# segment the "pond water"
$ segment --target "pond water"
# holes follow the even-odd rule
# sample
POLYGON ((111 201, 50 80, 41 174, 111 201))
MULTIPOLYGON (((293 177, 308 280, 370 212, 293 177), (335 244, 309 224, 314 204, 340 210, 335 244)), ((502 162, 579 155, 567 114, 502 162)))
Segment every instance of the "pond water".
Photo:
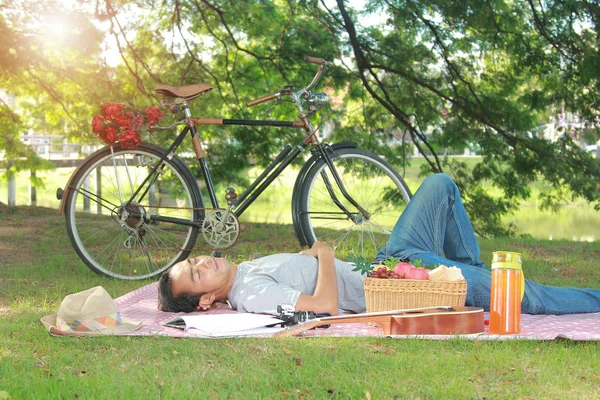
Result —
POLYGON ((563 239, 575 241, 586 241, 591 242, 600 240, 600 211, 594 210, 593 206, 586 204, 579 204, 561 207, 557 213, 552 213, 548 211, 542 211, 538 208, 530 205, 526 206, 522 206, 516 214, 512 216, 505 217, 504 221, 508 223, 516 224, 519 234, 528 234, 535 238, 554 240, 563 239))
MULTIPOLYGON (((595 241, 600 240, 600 211, 595 211, 592 206, 584 203, 562 207, 557 213, 539 210, 534 204, 523 205, 514 215, 505 217, 504 222, 516 224, 518 234, 530 235, 535 238, 557 240, 561 239, 577 241, 595 241)), ((291 186, 294 178, 285 177, 275 181, 271 187, 264 192, 257 202, 250 206, 241 218, 241 221, 256 222, 281 223, 291 224, 291 186)), ((44 180, 46 187, 37 191, 37 206, 54 208, 58 209, 59 203, 55 196, 56 187, 64 187, 73 170, 65 167, 57 170, 37 175, 44 180)), ((17 178, 17 205, 30 205, 29 194, 28 173, 22 173, 17 178)), ((7 204, 7 181, 0 181, 0 202, 7 204)), ((218 194, 224 191, 217 191, 218 194)))

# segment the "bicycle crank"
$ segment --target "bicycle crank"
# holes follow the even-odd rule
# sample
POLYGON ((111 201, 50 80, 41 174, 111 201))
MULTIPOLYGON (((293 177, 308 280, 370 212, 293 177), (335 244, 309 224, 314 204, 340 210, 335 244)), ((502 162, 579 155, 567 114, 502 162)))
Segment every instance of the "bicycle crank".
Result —
POLYGON ((240 234, 240 227, 239 222, 236 216, 226 210, 220 211, 206 210, 205 218, 202 225, 202 231, 205 241, 215 249, 226 249, 236 244, 240 234))

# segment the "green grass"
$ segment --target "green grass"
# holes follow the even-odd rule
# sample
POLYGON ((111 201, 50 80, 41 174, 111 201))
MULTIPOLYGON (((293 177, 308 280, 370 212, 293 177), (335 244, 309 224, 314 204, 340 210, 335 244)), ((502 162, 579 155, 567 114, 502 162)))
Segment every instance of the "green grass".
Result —
MULTIPOLYGON (((148 283, 111 280, 94 274, 83 265, 70 246, 62 218, 55 210, 25 207, 10 210, 4 207, 0 209, 0 391, 0 398, 37 399, 54 398, 103 399, 130 398, 309 398, 353 399, 357 398, 484 399, 594 399, 600 391, 600 371, 598 367, 599 342, 545 341, 490 342, 457 340, 441 341, 397 340, 384 338, 238 339, 209 340, 141 337, 53 338, 45 331, 38 318, 56 312, 62 299, 69 293, 102 284, 115 298, 148 283)), ((522 251, 526 276, 542 283, 600 288, 600 243, 506 239, 481 241, 483 260, 489 263, 494 250, 522 251)), ((238 245, 227 256, 239 262, 254 255, 298 250, 291 226, 246 222, 238 245)))

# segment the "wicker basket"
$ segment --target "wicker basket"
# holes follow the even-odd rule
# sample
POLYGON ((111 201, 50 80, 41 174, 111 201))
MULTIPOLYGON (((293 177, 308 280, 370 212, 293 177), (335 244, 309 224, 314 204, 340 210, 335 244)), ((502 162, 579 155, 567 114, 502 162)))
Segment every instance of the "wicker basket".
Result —
POLYGON ((462 280, 458 281, 440 281, 397 279, 383 279, 366 277, 364 282, 364 286, 367 312, 373 312, 394 310, 434 306, 465 306, 467 287, 466 281, 462 280))

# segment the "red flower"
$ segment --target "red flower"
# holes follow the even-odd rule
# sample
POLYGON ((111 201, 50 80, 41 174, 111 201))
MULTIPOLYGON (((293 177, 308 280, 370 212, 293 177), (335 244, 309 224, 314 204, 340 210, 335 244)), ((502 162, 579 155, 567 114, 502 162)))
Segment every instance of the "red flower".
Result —
POLYGON ((141 141, 141 139, 140 135, 136 132, 132 130, 125 130, 127 131, 123 132, 120 139, 121 147, 128 149, 134 149, 138 146, 141 141))
POLYGON ((102 129, 99 133, 99 135, 102 140, 107 144, 112 146, 118 139, 118 137, 117 128, 113 125, 109 125, 102 129))
POLYGON ((140 134, 144 132, 164 115, 156 106, 147 107, 146 109, 137 109, 133 107, 122 104, 114 103, 107 103, 100 106, 101 110, 100 115, 93 117, 92 124, 93 131, 106 143, 112 146, 116 141, 120 141, 122 148, 132 149, 136 148, 141 142, 141 138, 140 134))
POLYGON ((122 128, 129 129, 131 128, 131 124, 132 116, 129 114, 126 114, 122 115, 117 115, 114 119, 118 126, 122 128))
POLYGON ((101 113, 107 121, 108 120, 114 120, 119 116, 120 116, 122 112, 125 108, 125 104, 110 103, 105 104, 101 105, 101 113))
POLYGON ((148 118, 150 122, 150 126, 151 126, 159 120, 163 115, 163 114, 159 109, 159 108, 155 106, 147 107, 145 111, 148 116, 148 118))
POLYGON ((99 133, 103 126, 103 118, 99 116, 94 116, 92 120, 92 129, 94 133, 99 133))

